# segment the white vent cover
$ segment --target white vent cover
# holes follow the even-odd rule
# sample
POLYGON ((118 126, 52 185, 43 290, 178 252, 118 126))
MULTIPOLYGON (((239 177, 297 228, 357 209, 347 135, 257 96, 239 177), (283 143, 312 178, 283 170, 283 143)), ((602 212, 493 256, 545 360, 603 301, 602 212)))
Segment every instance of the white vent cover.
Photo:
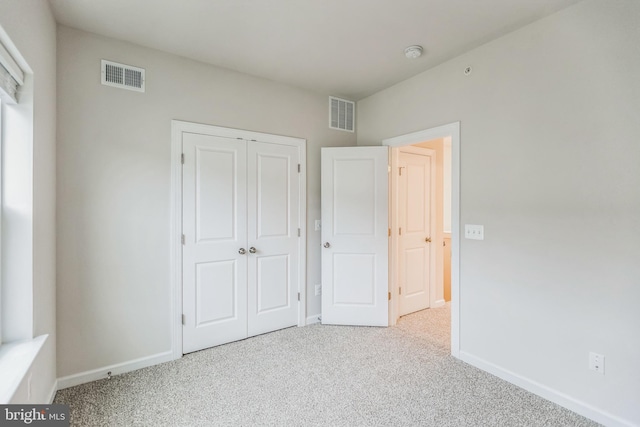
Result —
POLYGON ((354 132, 355 116, 355 104, 354 102, 334 97, 329 97, 330 103, 330 115, 329 128, 353 132, 354 132))
POLYGON ((145 69, 105 60, 101 60, 101 84, 141 92, 145 92, 145 69))

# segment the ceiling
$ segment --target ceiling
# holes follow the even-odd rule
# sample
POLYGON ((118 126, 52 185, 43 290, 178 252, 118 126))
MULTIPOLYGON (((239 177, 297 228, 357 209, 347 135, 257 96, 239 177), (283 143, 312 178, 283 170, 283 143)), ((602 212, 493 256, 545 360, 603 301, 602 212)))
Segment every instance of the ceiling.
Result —
POLYGON ((579 0, 50 0, 57 21, 61 24, 194 59, 199 61, 323 93, 358 100, 417 74, 502 35, 577 2, 579 0), (424 55, 416 60, 405 59, 404 48, 415 43, 424 47, 424 55))

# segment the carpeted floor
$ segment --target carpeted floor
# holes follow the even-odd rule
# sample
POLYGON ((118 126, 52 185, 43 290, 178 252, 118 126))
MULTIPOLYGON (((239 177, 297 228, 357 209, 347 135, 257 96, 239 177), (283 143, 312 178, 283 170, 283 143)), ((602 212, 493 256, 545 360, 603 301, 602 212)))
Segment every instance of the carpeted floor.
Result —
POLYGON ((314 325, 302 328, 292 328, 190 354, 179 360, 59 391, 54 402, 70 405, 72 425, 83 426, 426 426, 598 426, 593 422, 451 357, 449 347, 449 307, 425 310, 402 318, 395 328, 346 327, 314 325))

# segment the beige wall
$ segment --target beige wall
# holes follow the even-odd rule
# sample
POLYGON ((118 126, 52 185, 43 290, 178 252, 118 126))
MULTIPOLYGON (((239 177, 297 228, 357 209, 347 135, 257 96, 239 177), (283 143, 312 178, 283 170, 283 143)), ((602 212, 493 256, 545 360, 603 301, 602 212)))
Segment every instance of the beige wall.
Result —
MULTIPOLYGON (((52 394, 56 376, 55 355, 56 351, 55 258, 55 218, 56 178, 55 174, 56 94, 56 26, 48 3, 40 0, 0 0, 0 26, 7 34, 26 62, 30 93, 25 93, 18 108, 25 113, 22 117, 32 130, 23 148, 28 157, 26 177, 30 193, 26 198, 22 213, 28 216, 30 231, 23 236, 29 238, 22 243, 29 249, 19 263, 28 267, 28 283, 23 284, 31 289, 32 309, 28 310, 31 330, 26 332, 32 336, 49 334, 49 338, 44 345, 33 364, 29 373, 16 392, 12 403, 40 402, 47 403, 52 394), (28 395, 27 378, 31 375, 31 396, 28 395)), ((12 233, 17 230, 3 230, 12 233)))
POLYGON ((157 51, 63 27, 58 28, 58 231, 58 376, 62 377, 161 353, 170 349, 169 229, 171 120, 175 119, 303 138, 307 139, 307 240, 307 316, 320 314, 320 298, 314 295, 314 285, 320 283, 320 235, 313 228, 313 221, 320 218, 320 146, 355 145, 355 134, 328 129, 328 96, 218 68, 157 51), (100 85, 100 59, 107 59, 146 68, 146 93, 136 93, 100 85))
POLYGON ((640 424, 640 369, 640 342, 637 338, 640 325, 640 261, 640 119, 640 80, 637 72, 640 68, 640 2, 629 0, 586 0, 359 102, 358 107, 358 144, 377 145, 384 139, 454 122, 461 121, 461 223, 484 224, 485 241, 462 240, 460 251, 460 341, 462 357, 477 365, 498 372, 570 407, 601 419, 640 424), (603 376, 588 370, 588 353, 592 351, 606 355, 606 372, 603 376), (466 77, 462 70, 471 64, 474 73, 466 77))

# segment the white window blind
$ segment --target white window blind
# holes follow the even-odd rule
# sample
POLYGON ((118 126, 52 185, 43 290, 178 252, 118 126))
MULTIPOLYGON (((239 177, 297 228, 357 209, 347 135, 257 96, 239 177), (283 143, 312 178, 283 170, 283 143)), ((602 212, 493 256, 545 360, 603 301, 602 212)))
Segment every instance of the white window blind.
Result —
POLYGON ((0 44, 0 91, 3 98, 12 100, 17 103, 17 94, 19 86, 24 83, 24 74, 22 70, 10 54, 3 44, 0 44))

